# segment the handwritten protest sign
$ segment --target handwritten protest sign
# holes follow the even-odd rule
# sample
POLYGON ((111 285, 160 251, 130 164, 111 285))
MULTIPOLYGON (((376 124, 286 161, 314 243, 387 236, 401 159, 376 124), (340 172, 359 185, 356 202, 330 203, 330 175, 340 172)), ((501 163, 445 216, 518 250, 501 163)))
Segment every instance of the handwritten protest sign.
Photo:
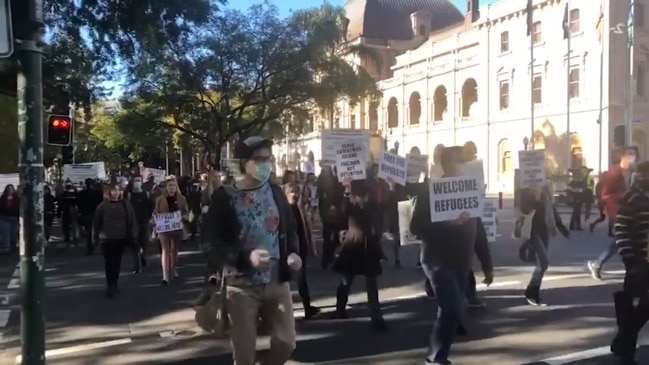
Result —
POLYGON ((395 183, 400 185, 405 186, 406 180, 406 158, 400 156, 395 153, 387 152, 383 151, 381 154, 378 174, 377 177, 386 180, 391 179, 395 183))
POLYGON ((519 151, 519 164, 521 180, 521 188, 527 188, 533 186, 540 186, 544 184, 546 179, 545 172, 545 150, 534 150, 530 151, 519 151))
POLYGON ((481 217, 483 213, 483 195, 480 188, 478 179, 474 177, 464 176, 458 176, 431 180, 429 187, 430 193, 431 222, 438 222, 454 220, 458 218, 462 212, 466 212, 472 217, 481 217))
POLYGON ((364 129, 342 129, 326 129, 321 131, 322 147, 322 155, 321 162, 326 165, 335 166, 337 162, 337 150, 342 142, 355 142, 363 149, 364 161, 371 161, 370 150, 371 131, 364 129))
POLYGON ((361 143, 356 141, 352 142, 342 142, 336 149, 336 161, 337 173, 339 181, 343 181, 347 177, 353 180, 362 180, 366 179, 366 163, 365 152, 361 143))
POLYGON ((92 163, 76 164, 65 164, 63 167, 63 179, 68 180, 75 184, 80 182, 83 183, 87 179, 106 179, 107 176, 104 162, 90 162, 92 163))
POLYGON ((412 183, 417 183, 421 181, 422 175, 426 174, 428 167, 428 156, 426 155, 407 154, 406 156, 407 164, 407 182, 412 183))
POLYGON ((159 183, 165 181, 165 176, 166 178, 167 174, 166 170, 160 169, 151 168, 147 167, 146 169, 150 175, 154 177, 154 181, 155 183, 159 183))
POLYGON ((486 232, 488 240, 488 242, 495 242, 497 235, 497 210, 498 212, 497 203, 498 203, 496 198, 485 198, 483 201, 483 207, 482 222, 486 232))
POLYGON ((162 233, 176 231, 183 229, 182 216, 180 210, 172 213, 160 213, 155 215, 155 224, 157 233, 162 233))

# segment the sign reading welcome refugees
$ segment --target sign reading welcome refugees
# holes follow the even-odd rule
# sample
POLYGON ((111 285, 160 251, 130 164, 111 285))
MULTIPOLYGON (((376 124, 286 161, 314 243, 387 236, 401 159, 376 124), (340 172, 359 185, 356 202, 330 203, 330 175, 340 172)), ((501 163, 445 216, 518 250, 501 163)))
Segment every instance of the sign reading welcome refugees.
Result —
POLYGON ((406 158, 400 156, 394 153, 387 152, 383 151, 381 155, 378 174, 377 173, 377 177, 386 180, 391 179, 395 183, 400 185, 405 186, 406 180, 406 158))
POLYGON ((366 161, 362 144, 357 141, 348 141, 340 144, 336 149, 336 166, 338 178, 341 182, 347 177, 353 180, 362 180, 366 179, 366 161))
POLYGON ((530 151, 519 151, 519 164, 521 180, 521 188, 527 188, 533 186, 540 186, 544 184, 546 179, 545 172, 545 150, 534 150, 530 151))
POLYGON ((429 187, 430 193, 431 222, 438 222, 455 220, 464 212, 468 213, 471 217, 481 217, 483 214, 483 195, 478 178, 466 176, 457 176, 431 180, 429 187))

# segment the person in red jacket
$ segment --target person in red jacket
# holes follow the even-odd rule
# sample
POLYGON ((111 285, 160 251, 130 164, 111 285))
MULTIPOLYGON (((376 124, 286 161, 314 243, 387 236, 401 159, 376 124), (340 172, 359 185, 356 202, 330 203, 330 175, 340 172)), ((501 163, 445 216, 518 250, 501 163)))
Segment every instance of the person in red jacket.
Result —
MULTIPOLYGON (((632 172, 636 159, 636 151, 631 148, 626 148, 621 151, 619 163, 611 168, 608 172, 602 188, 600 201, 603 205, 606 216, 614 220, 618 213, 620 206, 622 200, 631 183, 632 172)), ((592 277, 597 280, 601 280, 601 267, 617 253, 617 247, 614 240, 606 250, 602 252, 597 260, 589 261, 587 265, 592 277)))

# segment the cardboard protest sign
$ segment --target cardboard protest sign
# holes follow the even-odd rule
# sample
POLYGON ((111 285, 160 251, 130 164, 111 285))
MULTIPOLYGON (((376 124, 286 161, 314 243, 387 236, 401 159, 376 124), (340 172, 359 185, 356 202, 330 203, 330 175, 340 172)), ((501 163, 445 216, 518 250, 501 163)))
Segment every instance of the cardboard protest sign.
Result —
POLYGON ((400 156, 395 153, 387 152, 383 151, 380 158, 379 169, 377 177, 386 180, 391 179, 395 183, 400 185, 405 186, 406 180, 406 158, 400 156))
POLYGON ((91 162, 93 163, 75 164, 65 164, 63 167, 63 181, 68 180, 74 183, 83 183, 87 179, 98 179, 102 180, 107 178, 107 176, 104 162, 91 162))
POLYGON ((180 211, 177 211, 172 213, 159 213, 154 216, 156 231, 157 233, 161 233, 183 230, 182 215, 180 211))
POLYGON ((342 142, 354 142, 360 145, 363 150, 363 157, 366 162, 370 161, 370 149, 371 131, 364 129, 327 129, 321 131, 322 148, 321 161, 324 165, 335 166, 337 162, 337 150, 342 142))
POLYGON ((464 212, 468 213, 471 217, 481 217, 483 213, 483 195, 479 185, 480 183, 477 178, 466 176, 460 176, 456 177, 449 177, 433 180, 429 183, 430 196, 431 222, 438 222, 455 220, 464 212))
POLYGON ((546 179, 545 156, 545 150, 534 150, 530 151, 519 151, 519 164, 521 181, 521 188, 526 188, 534 186, 540 186, 544 184, 546 179))
POLYGON ((485 198, 483 201, 483 207, 482 222, 487 234, 488 242, 495 242, 497 235, 497 220, 498 202, 496 198, 485 198))
POLYGON ((406 154, 407 175, 407 182, 412 183, 417 183, 422 181, 422 175, 426 175, 428 168, 428 155, 424 155, 406 154))
POLYGON ((347 177, 353 180, 362 180, 366 179, 366 161, 362 143, 355 141, 343 142, 336 148, 336 163, 337 173, 339 181, 343 181, 347 177))

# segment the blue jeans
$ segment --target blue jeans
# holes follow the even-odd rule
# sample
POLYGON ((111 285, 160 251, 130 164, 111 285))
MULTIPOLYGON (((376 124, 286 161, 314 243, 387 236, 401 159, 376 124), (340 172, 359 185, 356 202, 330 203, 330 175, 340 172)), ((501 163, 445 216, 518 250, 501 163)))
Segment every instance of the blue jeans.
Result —
POLYGON ((533 233, 530 239, 530 243, 534 251, 536 258, 536 266, 534 271, 530 279, 528 287, 540 287, 541 286, 544 275, 548 268, 549 264, 548 249, 548 244, 549 238, 546 233, 545 235, 541 234, 533 233))
POLYGON ((18 219, 14 217, 1 216, 0 221, 3 227, 0 227, 0 237, 3 237, 0 241, 0 251, 4 252, 8 252, 13 250, 16 246, 18 241, 19 229, 18 219))
POLYGON ((617 254, 618 250, 617 251, 617 246, 615 242, 615 240, 613 240, 609 245, 609 247, 601 253, 596 262, 596 267, 600 268, 608 261, 617 254))
POLYGON ((428 356, 428 360, 434 363, 446 364, 450 353, 450 349, 454 339, 459 324, 461 323, 462 315, 464 311, 467 281, 469 273, 468 270, 462 270, 446 268, 436 265, 432 267, 422 262, 422 268, 432 286, 434 292, 438 303, 437 316, 430 339, 430 344, 428 356))

